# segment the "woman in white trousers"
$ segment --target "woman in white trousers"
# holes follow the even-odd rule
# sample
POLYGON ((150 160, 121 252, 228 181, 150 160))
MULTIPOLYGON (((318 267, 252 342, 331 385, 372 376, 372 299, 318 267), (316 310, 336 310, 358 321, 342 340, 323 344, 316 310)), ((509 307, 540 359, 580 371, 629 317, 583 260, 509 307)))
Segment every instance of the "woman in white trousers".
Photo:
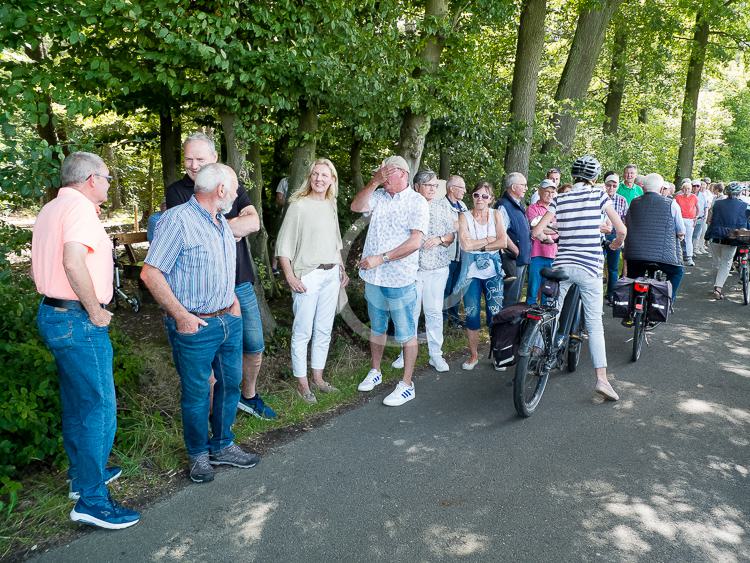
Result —
POLYGON ((322 378, 327 358, 340 287, 346 287, 348 280, 341 257, 342 242, 338 222, 336 203, 338 181, 336 169, 329 159, 319 159, 311 164, 305 183, 289 198, 290 203, 277 238, 276 255, 286 280, 292 291, 294 319, 292 331, 291 348, 293 374, 297 380, 297 391, 303 401, 309 404, 317 402, 313 390, 325 393, 336 392, 336 388, 322 378), (310 365, 313 383, 308 383, 307 370, 308 346, 311 342, 310 365))

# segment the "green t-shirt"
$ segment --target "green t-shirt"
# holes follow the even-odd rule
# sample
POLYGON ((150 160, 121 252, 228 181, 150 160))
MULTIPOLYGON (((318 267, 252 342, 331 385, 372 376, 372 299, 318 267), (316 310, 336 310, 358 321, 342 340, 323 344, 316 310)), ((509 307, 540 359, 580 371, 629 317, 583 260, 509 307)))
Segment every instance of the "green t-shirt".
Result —
POLYGON ((619 185, 617 193, 625 198, 629 206, 633 199, 642 195, 643 195, 643 191, 641 187, 635 184, 634 183, 632 188, 628 188, 622 181, 619 185))

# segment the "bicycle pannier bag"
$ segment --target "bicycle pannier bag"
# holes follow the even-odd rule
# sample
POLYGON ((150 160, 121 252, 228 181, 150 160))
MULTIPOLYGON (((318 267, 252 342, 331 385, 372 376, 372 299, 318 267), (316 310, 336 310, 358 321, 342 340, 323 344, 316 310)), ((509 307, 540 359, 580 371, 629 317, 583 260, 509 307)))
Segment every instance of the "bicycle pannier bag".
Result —
POLYGON ((633 285, 634 281, 632 278, 622 277, 615 284, 613 292, 613 304, 612 309, 614 318, 627 318, 633 306, 633 285))
POLYGON ((543 279, 541 287, 541 292, 543 296, 551 298, 555 298, 558 294, 559 288, 559 282, 555 280, 543 279))
POLYGON ((514 365, 518 360, 518 351, 521 335, 521 329, 530 306, 525 304, 516 304, 501 310, 492 320, 490 356, 497 367, 514 365))
POLYGON ((649 280, 648 309, 647 317, 649 321, 658 322, 667 322, 671 308, 672 298, 672 286, 669 281, 649 280))

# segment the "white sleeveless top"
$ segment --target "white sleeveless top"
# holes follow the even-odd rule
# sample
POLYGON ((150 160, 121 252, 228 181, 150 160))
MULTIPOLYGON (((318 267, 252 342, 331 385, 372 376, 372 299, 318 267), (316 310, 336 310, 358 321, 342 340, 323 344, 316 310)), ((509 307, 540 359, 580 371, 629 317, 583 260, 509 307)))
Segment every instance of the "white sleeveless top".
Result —
MULTIPOLYGON (((471 239, 476 240, 481 240, 491 236, 496 237, 495 213, 495 209, 490 209, 489 218, 487 224, 483 224, 477 223, 470 211, 464 212, 463 214, 467 222, 467 230, 471 239)), ((471 264, 467 272, 467 278, 488 279, 499 275, 493 261, 491 261, 488 267, 480 270, 475 263, 471 264)), ((482 254, 482 251, 466 251, 471 254, 482 254)), ((496 254, 500 251, 495 250, 488 252, 496 254)))

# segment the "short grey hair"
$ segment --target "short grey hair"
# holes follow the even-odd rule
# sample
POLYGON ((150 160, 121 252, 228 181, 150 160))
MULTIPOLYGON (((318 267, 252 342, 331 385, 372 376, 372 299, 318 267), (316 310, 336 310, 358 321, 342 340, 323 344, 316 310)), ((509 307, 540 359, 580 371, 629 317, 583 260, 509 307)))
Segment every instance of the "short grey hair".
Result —
POLYGON ((216 147, 213 139, 204 133, 200 132, 195 132, 186 137, 184 141, 182 146, 184 150, 187 145, 192 142, 201 141, 207 144, 209 148, 213 154, 217 154, 216 147))
POLYGON ((229 185, 233 179, 231 172, 232 169, 228 166, 220 163, 211 163, 202 167, 196 176, 194 189, 195 193, 208 194, 215 192, 219 185, 229 185))
POLYGON ((446 184, 446 188, 450 187, 455 185, 455 181, 460 179, 460 180, 465 182, 464 178, 462 176, 458 175, 451 175, 448 179, 446 184))
POLYGON ((509 190, 513 184, 522 183, 526 180, 525 176, 519 172, 513 172, 508 174, 507 174, 505 178, 504 185, 505 190, 509 190))
POLYGON ((623 171, 630 169, 632 169, 637 170, 638 168, 636 164, 634 164, 630 163, 632 164, 628 164, 624 167, 623 171))
POLYGON ((644 177, 644 181, 643 190, 646 192, 659 192, 663 186, 667 185, 666 184, 662 176, 657 173, 650 173, 644 177))
POLYGON ((414 178, 412 182, 416 185, 424 184, 432 180, 437 177, 436 173, 429 169, 418 171, 414 178))
POLYGON ((61 185, 66 186, 80 184, 86 181, 92 174, 98 173, 107 166, 102 158, 93 153, 80 151, 72 153, 65 158, 61 168, 61 185))

